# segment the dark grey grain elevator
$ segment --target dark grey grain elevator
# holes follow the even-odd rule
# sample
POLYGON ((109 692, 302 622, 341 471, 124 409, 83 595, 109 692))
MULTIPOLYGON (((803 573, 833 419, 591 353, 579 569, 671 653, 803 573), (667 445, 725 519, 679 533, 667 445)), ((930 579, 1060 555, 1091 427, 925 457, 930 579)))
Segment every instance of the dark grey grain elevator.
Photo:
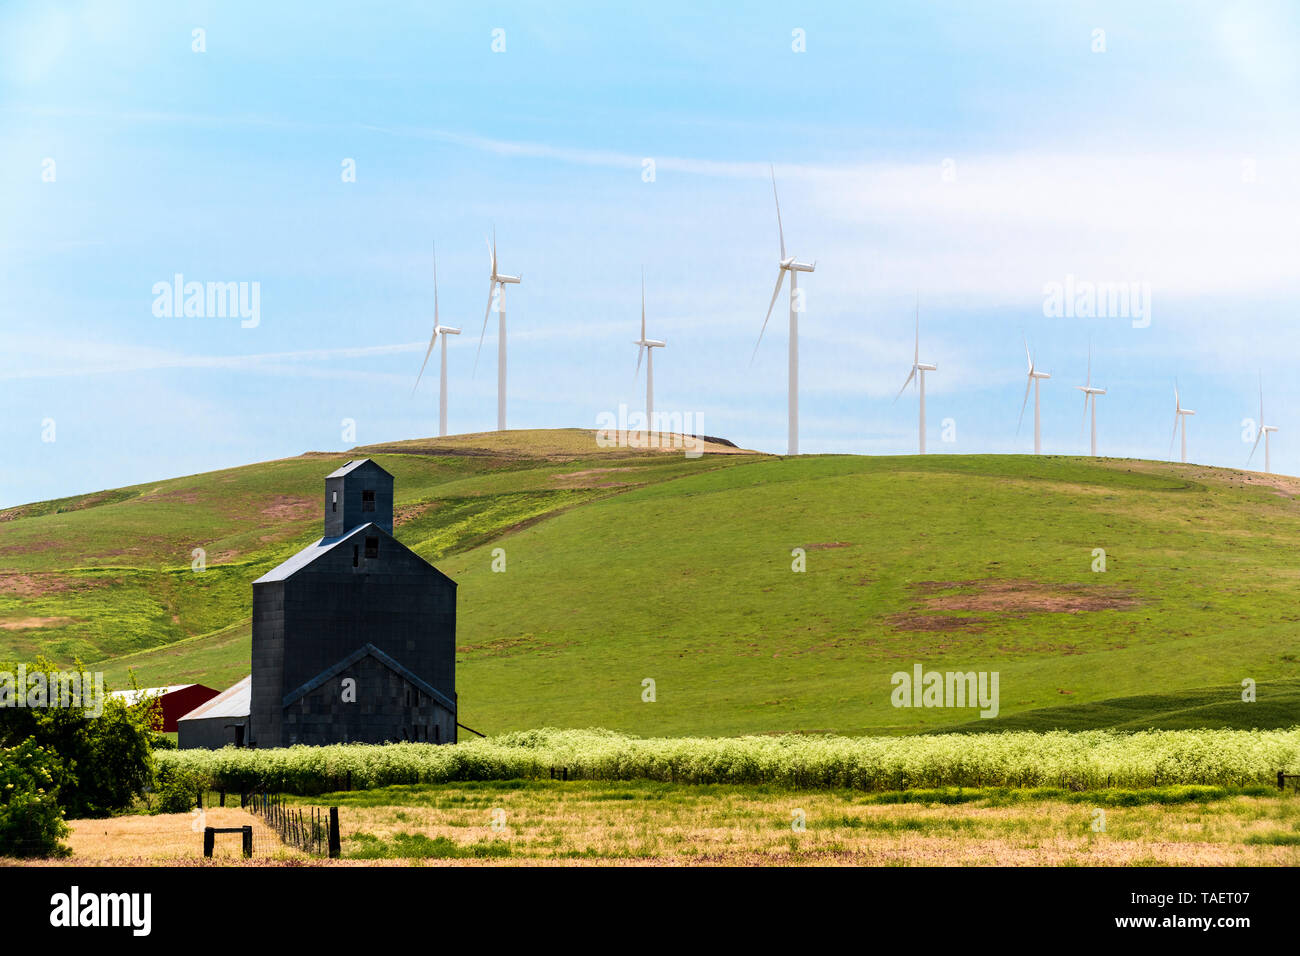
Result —
POLYGON ((457 721, 455 672, 456 583, 393 537, 393 476, 368 458, 349 462, 325 478, 325 536, 254 582, 253 598, 250 744, 261 748, 308 744, 409 741, 455 742, 457 721))

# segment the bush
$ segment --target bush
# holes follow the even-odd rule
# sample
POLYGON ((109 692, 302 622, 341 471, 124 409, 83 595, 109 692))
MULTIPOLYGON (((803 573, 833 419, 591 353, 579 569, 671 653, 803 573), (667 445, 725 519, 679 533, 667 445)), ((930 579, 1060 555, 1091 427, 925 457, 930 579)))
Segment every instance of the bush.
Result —
MULTIPOLYGON (((15 662, 0 662, 0 673, 16 674, 25 669, 28 680, 42 674, 49 689, 44 706, 0 706, 0 747, 13 747, 29 738, 57 758, 51 768, 60 805, 69 816, 104 816, 130 806, 147 788, 153 777, 153 761, 150 740, 158 709, 154 704, 131 706, 121 699, 109 697, 102 683, 98 689, 104 694, 102 714, 87 713, 86 706, 54 706, 59 672, 51 662, 39 657, 35 663, 22 668, 15 662)), ((10 694, 27 694, 27 688, 0 684, 0 689, 10 694)))
POLYGON ((196 807, 198 790, 204 786, 204 777, 197 769, 177 764, 166 764, 159 767, 156 777, 155 799, 152 803, 152 813, 184 813, 196 807))
POLYGON ((0 856, 42 857, 66 855, 70 851, 59 842, 69 831, 57 799, 58 788, 55 782, 60 769, 56 758, 30 738, 15 747, 0 748, 0 856))
POLYGON ((264 790, 312 795, 339 787, 348 775, 356 790, 399 784, 548 778, 552 768, 565 768, 570 779, 613 780, 649 779, 675 783, 768 784, 786 788, 888 791, 962 787, 1057 788, 1070 792, 1110 788, 1141 789, 1182 785, 1241 787, 1273 783, 1278 769, 1300 770, 1300 728, 1262 731, 1210 730, 1153 731, 1019 732, 892 737, 840 737, 638 738, 600 730, 533 730, 450 745, 411 743, 258 749, 191 750, 159 753, 159 766, 185 768, 200 774, 205 786, 235 792, 264 790))

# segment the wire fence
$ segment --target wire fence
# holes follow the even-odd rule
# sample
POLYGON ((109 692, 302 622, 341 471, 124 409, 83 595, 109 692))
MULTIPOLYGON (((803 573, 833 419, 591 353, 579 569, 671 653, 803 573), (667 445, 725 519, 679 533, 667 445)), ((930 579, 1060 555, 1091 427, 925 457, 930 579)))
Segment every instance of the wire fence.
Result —
POLYGON ((296 807, 288 805, 283 795, 264 793, 234 793, 218 790, 197 790, 187 818, 177 819, 181 814, 133 813, 106 819, 103 831, 90 820, 78 821, 79 834, 74 848, 72 832, 54 840, 35 831, 35 820, 29 833, 14 825, 0 839, 0 857, 51 858, 86 855, 104 859, 117 855, 138 857, 146 846, 152 851, 147 855, 184 857, 201 852, 203 858, 270 857, 288 847, 313 856, 340 857, 341 845, 337 807, 296 807))
POLYGON ((263 819, 268 827, 276 832, 283 843, 311 855, 335 857, 339 856, 340 843, 337 807, 323 808, 315 805, 306 808, 289 806, 282 795, 259 793, 244 796, 248 810, 263 819))

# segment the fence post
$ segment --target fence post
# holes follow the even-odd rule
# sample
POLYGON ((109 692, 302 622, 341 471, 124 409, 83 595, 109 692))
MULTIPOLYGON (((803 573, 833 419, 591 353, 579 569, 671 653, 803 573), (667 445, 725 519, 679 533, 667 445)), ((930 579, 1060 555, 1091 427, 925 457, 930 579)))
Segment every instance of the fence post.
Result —
POLYGON ((1279 790, 1284 789, 1285 785, 1285 773, 1280 769, 1277 773, 1277 783, 1279 790))
POLYGON ((251 825, 246 825, 242 827, 243 855, 246 858, 251 858, 253 854, 253 837, 251 825))
POLYGON ((196 790, 196 808, 201 809, 203 808, 203 791, 201 787, 196 790))
POLYGON ((214 843, 215 839, 214 828, 210 826, 204 828, 203 848, 204 858, 211 858, 213 855, 214 843))
POLYGON ((220 807, 225 807, 225 799, 226 795, 224 789, 219 791, 219 803, 220 807))
POLYGON ((329 834, 328 853, 330 858, 339 858, 341 853, 341 842, 339 824, 338 806, 330 807, 329 822, 329 834))

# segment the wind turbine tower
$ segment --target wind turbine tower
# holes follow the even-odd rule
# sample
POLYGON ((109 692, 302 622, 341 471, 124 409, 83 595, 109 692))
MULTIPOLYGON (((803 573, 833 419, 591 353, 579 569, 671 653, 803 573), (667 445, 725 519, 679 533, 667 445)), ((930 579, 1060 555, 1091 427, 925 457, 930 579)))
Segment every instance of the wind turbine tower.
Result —
POLYGON ((937 371, 937 365, 919 362, 919 294, 918 292, 916 310, 914 360, 908 376, 895 399, 895 404, 911 382, 916 378, 919 390, 919 454, 924 455, 926 451, 926 419, 925 396, 925 371, 937 371))
POLYGON ((1181 462, 1186 464, 1187 458, 1186 435, 1186 417, 1196 415, 1195 411, 1183 408, 1181 404, 1179 389, 1176 380, 1175 385, 1175 398, 1176 404, 1175 411, 1174 432, 1171 436, 1170 447, 1172 451, 1173 440, 1179 431, 1181 424, 1181 462))
POLYGON ((435 247, 433 267, 435 306, 435 321, 432 336, 413 391, 417 389, 423 373, 435 344, 441 339, 439 417, 439 437, 445 437, 447 433, 448 386, 447 381, 447 335, 461 335, 461 329, 441 326, 439 318, 436 264, 436 247, 435 247))
POLYGON ((1265 452, 1265 460, 1264 473, 1271 473, 1270 449, 1268 436, 1270 432, 1275 432, 1280 429, 1276 426, 1265 424, 1262 384, 1262 377, 1261 375, 1259 424, 1258 433, 1250 455, 1248 459, 1248 464, 1260 442, 1261 437, 1263 439, 1265 452))
POLYGON ((499 273, 495 234, 495 229, 489 245, 490 263, 490 284, 489 295, 475 363, 475 372, 481 350, 485 331, 495 296, 499 320, 498 357, 498 403, 497 430, 506 430, 506 377, 507 365, 506 304, 505 285, 510 284, 519 284, 522 278, 499 273))
POLYGON ((638 376, 643 355, 646 360, 647 375, 646 392, 646 419, 647 441, 654 430, 653 423, 653 406, 654 402, 653 379, 653 349, 666 347, 666 341, 651 340, 646 337, 645 285, 643 271, 642 278, 641 323, 641 334, 640 339, 634 342, 638 347, 637 372, 638 376))
POLYGON ((1086 422, 1091 402, 1091 457, 1097 457, 1097 438, 1096 415, 1097 397, 1106 394, 1106 389, 1091 386, 1091 344, 1090 342, 1086 385, 1074 387, 1083 392, 1085 397, 1084 415, 1086 422))
POLYGON ((754 351, 755 355, 788 271, 790 278, 790 296, 788 362, 788 455, 798 455, 798 312, 802 310, 803 304, 797 292, 797 275, 801 272, 812 273, 815 269, 815 261, 811 264, 799 262, 795 256, 787 256, 780 213, 779 202, 773 168, 772 179, 778 224, 780 251, 778 278, 770 304, 754 351))
POLYGON ((1017 434, 1023 419, 1031 385, 1033 389, 1035 403, 1034 426, 1034 455, 1041 455, 1041 426, 1039 385, 1041 380, 1050 379, 1050 374, 1037 369, 1026 340, 1025 345, 1028 364, 1028 374, 1026 390, 1017 429, 1017 434))

